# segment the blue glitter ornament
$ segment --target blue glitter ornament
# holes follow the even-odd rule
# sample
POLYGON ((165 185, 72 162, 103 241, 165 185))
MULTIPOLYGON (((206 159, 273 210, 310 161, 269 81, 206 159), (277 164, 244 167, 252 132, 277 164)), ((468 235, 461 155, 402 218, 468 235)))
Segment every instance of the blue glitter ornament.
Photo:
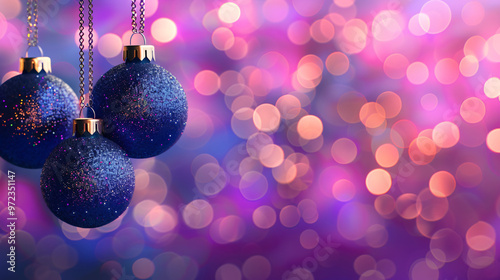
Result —
POLYGON ((47 205, 54 215, 66 223, 79 227, 94 228, 110 223, 121 215, 127 208, 132 197, 135 184, 135 178, 133 166, 123 150, 116 144, 100 135, 100 120, 87 118, 81 118, 74 121, 75 137, 64 140, 51 152, 42 170, 40 185, 43 196, 47 205))
POLYGON ((106 127, 104 135, 118 144, 133 158, 147 158, 161 154, 171 147, 180 137, 185 127, 187 119, 187 102, 185 93, 181 85, 173 75, 160 66, 151 62, 155 59, 153 46, 125 46, 124 51, 124 57, 125 63, 116 66, 103 75, 96 84, 93 91, 93 103, 97 118, 103 119, 106 127))
POLYGON ((71 121, 78 116, 79 108, 77 97, 71 88, 60 79, 50 74, 50 57, 38 57, 36 58, 21 58, 21 70, 22 74, 12 77, 0 86, 0 157, 15 165, 26 168, 41 168, 52 149, 64 139, 71 137, 71 121))

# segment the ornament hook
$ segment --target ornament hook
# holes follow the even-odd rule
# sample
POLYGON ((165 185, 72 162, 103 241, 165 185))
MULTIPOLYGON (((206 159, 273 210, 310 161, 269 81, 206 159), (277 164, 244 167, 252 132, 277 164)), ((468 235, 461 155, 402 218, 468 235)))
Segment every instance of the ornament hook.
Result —
POLYGON ((26 50, 25 57, 28 58, 30 48, 35 47, 39 50, 40 54, 40 58, 41 57, 45 56, 43 54, 43 50, 40 45, 35 45, 37 46, 28 46, 28 48, 26 50))
POLYGON ((96 114, 94 109, 90 106, 88 104, 84 106, 81 109, 79 115, 81 119, 82 117, 82 113, 84 108, 88 108, 92 110, 93 114, 93 119, 97 118, 96 117, 96 114))
POLYGON ((138 34, 142 36, 144 44, 142 45, 146 45, 146 38, 144 34, 142 33, 137 32, 133 32, 130 38, 129 43, 131 46, 132 44, 132 39, 134 35, 138 34))

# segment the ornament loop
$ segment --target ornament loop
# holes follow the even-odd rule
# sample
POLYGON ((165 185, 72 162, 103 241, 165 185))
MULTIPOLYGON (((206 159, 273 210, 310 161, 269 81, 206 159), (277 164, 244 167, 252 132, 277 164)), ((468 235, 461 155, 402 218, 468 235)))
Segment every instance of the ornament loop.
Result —
POLYGON ((146 45, 146 38, 144 34, 142 33, 137 32, 133 32, 133 33, 130 38, 129 43, 131 46, 132 44, 132 40, 133 36, 137 34, 141 35, 143 39, 144 45, 146 45))
POLYGON ((43 56, 43 51, 40 45, 35 45, 37 46, 28 46, 28 48, 26 50, 25 57, 28 58, 30 48, 35 47, 39 50, 40 54, 41 55, 37 57, 43 57, 44 55, 43 56))
POLYGON ((82 117, 82 113, 84 108, 88 108, 92 110, 93 114, 93 119, 95 119, 96 115, 95 111, 92 107, 87 104, 88 105, 83 106, 81 109, 79 114, 80 118, 82 117))

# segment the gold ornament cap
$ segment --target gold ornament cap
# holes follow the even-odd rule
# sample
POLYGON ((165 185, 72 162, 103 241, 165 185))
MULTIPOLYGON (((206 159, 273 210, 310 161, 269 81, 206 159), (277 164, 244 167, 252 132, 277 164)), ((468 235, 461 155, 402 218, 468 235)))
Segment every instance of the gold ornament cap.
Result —
POLYGON ((87 136, 91 136, 97 133, 97 134, 102 135, 102 120, 100 119, 88 118, 77 118, 73 120, 73 136, 78 137, 87 136))
POLYGON ((20 60, 20 68, 19 72, 25 74, 33 72, 40 73, 44 71, 48 74, 52 72, 51 67, 51 60, 49 57, 45 57, 41 56, 43 57, 21 57, 20 60))
POLYGON ((151 62, 155 60, 155 56, 154 47, 153 45, 130 45, 128 46, 124 46, 123 49, 123 60, 126 62, 140 62, 146 60, 146 61, 151 62))

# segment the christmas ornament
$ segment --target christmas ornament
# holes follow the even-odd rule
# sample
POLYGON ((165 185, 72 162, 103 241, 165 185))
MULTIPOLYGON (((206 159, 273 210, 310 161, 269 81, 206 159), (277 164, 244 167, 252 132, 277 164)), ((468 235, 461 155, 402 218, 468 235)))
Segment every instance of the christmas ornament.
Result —
POLYGON ((132 0, 132 7, 132 36, 139 34, 143 37, 144 45, 132 45, 124 47, 123 55, 124 63, 114 67, 102 76, 95 85, 93 98, 97 117, 103 119, 106 127, 104 135, 118 144, 125 150, 130 157, 137 158, 144 158, 156 156, 166 151, 179 139, 185 127, 187 119, 187 102, 185 93, 181 85, 173 75, 160 66, 154 63, 155 58, 154 47, 146 44, 146 40, 143 33, 144 29, 144 0, 141 0, 141 25, 138 31, 136 23, 135 0, 132 0))
POLYGON ((116 144, 102 136, 101 120, 86 118, 79 118, 74 120, 74 137, 64 140, 52 151, 43 167, 40 181, 42 193, 47 205, 54 215, 66 223, 79 227, 90 228, 98 227, 109 223, 116 219, 126 210, 133 195, 135 179, 133 166, 123 150, 116 144))
POLYGON ((50 151, 59 143, 65 139, 71 137, 71 121, 78 116, 78 101, 74 92, 65 82, 51 74, 51 62, 49 57, 44 57, 42 49, 38 44, 37 17, 37 1, 29 1, 28 6, 28 50, 25 57, 20 59, 20 74, 11 78, 0 86, 0 105, 2 109, 0 113, 0 157, 13 164, 26 168, 41 168, 50 151), (31 47, 38 47, 41 57, 28 57, 28 52, 31 47))
MULTIPOLYGON (((127 208, 132 197, 135 183, 134 169, 129 159, 121 148, 110 140, 102 136, 102 121, 95 118, 95 111, 94 118, 78 118, 73 121, 73 137, 63 141, 52 151, 43 166, 40 183, 43 196, 47 205, 54 215, 66 223, 79 227, 92 228, 107 224, 119 217, 127 208)), ((93 39, 92 0, 89 0, 89 95, 87 104, 85 104, 84 87, 84 55, 83 48, 84 0, 80 0, 80 34, 80 98, 82 109, 87 107, 92 111, 93 51, 93 39)))

